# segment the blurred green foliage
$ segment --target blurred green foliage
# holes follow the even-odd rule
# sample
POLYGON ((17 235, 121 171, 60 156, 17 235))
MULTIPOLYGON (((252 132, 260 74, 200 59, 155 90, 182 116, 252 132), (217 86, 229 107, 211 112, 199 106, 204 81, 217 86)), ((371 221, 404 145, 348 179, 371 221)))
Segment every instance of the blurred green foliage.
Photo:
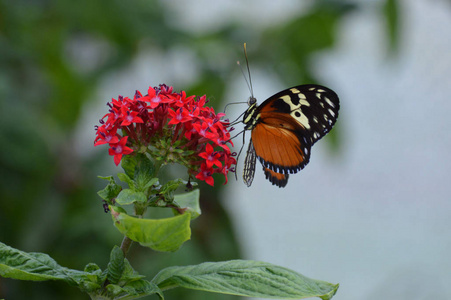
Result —
POLYGON ((386 24, 387 32, 389 39, 389 51, 391 54, 395 53, 398 48, 399 33, 400 27, 400 19, 399 21, 400 14, 399 10, 400 10, 399 4, 397 0, 386 0, 383 8, 386 21, 385 24, 386 24))
MULTIPOLYGON (((106 150, 100 154, 80 155, 76 129, 81 119, 83 109, 96 93, 100 81, 112 72, 129 65, 136 56, 142 43, 164 52, 176 47, 188 49, 195 54, 200 72, 191 86, 175 86, 176 90, 183 89, 193 94, 210 96, 213 106, 220 107, 229 82, 237 74, 235 61, 242 58, 242 43, 247 42, 252 63, 276 74, 287 86, 316 81, 309 59, 315 52, 334 47, 339 21, 357 6, 337 1, 317 1, 308 11, 271 28, 260 30, 232 21, 213 31, 201 34, 195 34, 172 25, 169 5, 162 1, 80 0, 5 1, 0 3, 0 241, 24 251, 46 252, 64 266, 81 269, 89 262, 95 262, 102 267, 106 266, 111 248, 121 242, 122 236, 113 226, 110 216, 103 213, 102 203, 96 192, 104 187, 104 182, 95 176, 105 175, 105 166, 113 163, 106 150), (73 52, 87 41, 100 46, 102 56, 91 58, 91 63, 86 66, 74 64, 73 52), (224 57, 232 57, 230 63, 215 67, 214 63, 224 57)), ((193 222, 193 239, 174 254, 155 253, 135 245, 130 251, 131 263, 141 273, 152 277, 163 267, 240 258, 240 252, 229 218, 218 200, 218 189, 201 185, 201 202, 203 215, 193 222)), ((0 278, 0 298, 15 299, 86 299, 87 296, 61 283, 19 282, 0 278)), ((237 299, 231 296, 176 290, 168 292, 168 299, 237 299)), ((396 22, 395 0, 389 0, 386 8, 391 32, 395 32, 396 22)), ((99 99, 105 103, 110 99, 99 99)), ((82 142, 92 144, 92 140, 82 142)))

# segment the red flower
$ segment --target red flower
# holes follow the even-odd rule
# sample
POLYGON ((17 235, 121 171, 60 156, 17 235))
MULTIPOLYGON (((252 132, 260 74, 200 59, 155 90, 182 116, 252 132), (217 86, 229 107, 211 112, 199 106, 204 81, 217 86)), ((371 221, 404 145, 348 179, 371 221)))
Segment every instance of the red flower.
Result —
POLYGON ((97 129, 95 145, 108 144, 110 148, 108 153, 114 157, 114 161, 117 166, 124 155, 128 155, 136 151, 148 153, 152 157, 166 164, 171 163, 179 163, 186 166, 189 174, 213 186, 214 181, 212 176, 215 172, 222 174, 227 178, 228 171, 234 171, 232 165, 236 164, 236 160, 232 156, 228 144, 232 144, 230 140, 229 123, 220 119, 225 115, 222 113, 216 114, 212 108, 204 106, 208 101, 205 96, 198 98, 194 96, 187 96, 185 92, 174 93, 173 88, 165 85, 161 85, 155 88, 149 87, 147 95, 142 95, 138 90, 132 99, 120 96, 108 103, 110 110, 100 121, 101 125, 97 129))
POLYGON ((126 106, 122 106, 121 109, 121 115, 123 116, 123 120, 121 124, 121 126, 127 126, 133 123, 143 123, 143 120, 139 117, 138 116, 138 112, 134 111, 129 111, 126 106))
POLYGON ((185 109, 185 111, 182 106, 181 108, 178 109, 177 112, 171 109, 168 111, 171 118, 172 118, 168 125, 171 125, 180 123, 184 123, 193 119, 189 116, 189 112, 185 109))
POLYGON ((197 179, 205 181, 208 184, 212 186, 214 185, 214 180, 212 176, 213 172, 213 169, 211 168, 206 167, 206 163, 202 163, 200 172, 195 176, 197 179))
POLYGON ((198 134, 201 136, 202 136, 211 140, 215 140, 217 137, 217 133, 211 131, 215 129, 211 127, 206 123, 208 122, 203 122, 199 123, 193 124, 193 126, 198 134))
POLYGON ((227 184, 228 180, 227 175, 229 171, 235 172, 235 168, 231 166, 236 165, 236 159, 233 157, 228 156, 227 161, 226 160, 225 164, 220 173, 224 175, 226 180, 224 184, 227 184))
POLYGON ((108 143, 109 144, 114 144, 119 142, 119 138, 116 134, 117 129, 116 128, 109 131, 107 130, 106 126, 101 126, 103 127, 98 128, 97 135, 98 135, 96 139, 95 138, 95 143, 94 145, 96 146, 108 143))
POLYGON ((219 153, 214 151, 214 148, 210 145, 212 144, 207 144, 206 147, 206 151, 199 154, 199 156, 205 159, 206 161, 206 167, 210 169, 214 165, 220 168, 222 167, 222 165, 220 161, 217 159, 222 155, 219 153))
MULTIPOLYGON (((147 101, 150 103, 150 107, 151 109, 155 108, 161 104, 159 103, 167 103, 171 102, 171 99, 167 98, 165 94, 159 93, 157 93, 156 89, 149 87, 147 96, 143 97, 142 101, 147 101)), ((172 86, 170 89, 171 89, 172 92, 172 86)))
POLYGON ((129 136, 124 136, 119 142, 114 144, 110 144, 109 155, 115 156, 114 157, 114 161, 116 165, 119 165, 123 155, 126 155, 132 153, 133 151, 132 149, 126 146, 125 147, 128 137, 129 136))

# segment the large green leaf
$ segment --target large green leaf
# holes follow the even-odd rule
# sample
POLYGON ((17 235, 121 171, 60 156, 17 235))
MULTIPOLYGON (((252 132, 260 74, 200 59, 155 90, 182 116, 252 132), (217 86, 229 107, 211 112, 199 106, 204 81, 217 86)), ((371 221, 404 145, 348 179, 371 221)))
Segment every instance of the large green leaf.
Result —
POLYGON ((219 293, 230 294, 252 297, 256 297, 286 299, 299 299, 313 297, 318 297, 324 300, 331 299, 336 292, 339 285, 317 280, 311 279, 288 269, 263 262, 240 260, 212 263, 211 262, 193 266, 175 267, 170 267, 163 270, 152 280, 162 290, 178 287, 200 290, 219 293))
POLYGON ((125 235, 134 241, 138 242, 142 245, 158 251, 167 252, 172 252, 177 250, 185 241, 189 240, 191 235, 190 223, 191 215, 188 213, 173 217, 161 219, 143 219, 132 217, 122 212, 116 207, 110 206, 113 220, 115 225, 121 233, 125 235))
POLYGON ((73 285, 79 284, 85 276, 85 272, 68 269, 57 264, 56 261, 46 254, 42 253, 30 253, 24 252, 6 245, 0 242, 0 276, 7 278, 22 280, 38 281, 53 280, 63 280, 73 285))
MULTIPOLYGON (((97 265, 91 263, 86 266, 85 272, 66 268, 59 265, 51 258, 47 254, 39 253, 28 253, 15 249, 0 242, 0 276, 20 280, 40 281, 51 280, 59 280, 64 281, 72 285, 76 285, 83 291, 89 293, 92 299, 106 299, 102 296, 104 291, 101 285, 106 277, 97 265)), ((116 246, 111 253, 111 260, 108 266, 107 275, 110 282, 118 283, 122 285, 110 284, 106 286, 106 292, 115 299, 121 299, 123 300, 140 298, 146 295, 157 294, 162 300, 163 294, 156 284, 147 281, 134 271, 124 257, 121 249, 116 246)))

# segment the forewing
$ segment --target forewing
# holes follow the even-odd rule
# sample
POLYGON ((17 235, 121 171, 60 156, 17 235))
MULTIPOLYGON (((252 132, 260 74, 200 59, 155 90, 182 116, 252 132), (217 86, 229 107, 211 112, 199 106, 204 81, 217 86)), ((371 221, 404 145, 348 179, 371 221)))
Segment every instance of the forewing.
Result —
MULTIPOLYGON (((290 88, 273 95, 261 104, 258 109, 259 122, 268 123, 268 119, 275 116, 275 113, 289 117, 296 123, 288 122, 285 117, 282 124, 290 124, 291 129, 295 128, 296 133, 300 138, 302 143, 307 143, 312 145, 331 130, 337 119, 340 106, 338 97, 336 93, 330 89, 323 86, 310 84, 308 85, 301 85, 290 88)), ((272 121, 271 126, 278 126, 276 121, 272 121)))

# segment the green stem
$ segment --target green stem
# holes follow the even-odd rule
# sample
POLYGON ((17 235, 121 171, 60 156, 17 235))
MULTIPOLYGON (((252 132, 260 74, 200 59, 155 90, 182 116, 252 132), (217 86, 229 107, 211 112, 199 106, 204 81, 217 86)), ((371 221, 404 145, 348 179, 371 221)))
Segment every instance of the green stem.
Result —
POLYGON ((129 250, 131 246, 133 241, 129 238, 126 236, 124 236, 124 238, 121 244, 121 247, 120 247, 124 254, 124 257, 126 257, 129 250))

